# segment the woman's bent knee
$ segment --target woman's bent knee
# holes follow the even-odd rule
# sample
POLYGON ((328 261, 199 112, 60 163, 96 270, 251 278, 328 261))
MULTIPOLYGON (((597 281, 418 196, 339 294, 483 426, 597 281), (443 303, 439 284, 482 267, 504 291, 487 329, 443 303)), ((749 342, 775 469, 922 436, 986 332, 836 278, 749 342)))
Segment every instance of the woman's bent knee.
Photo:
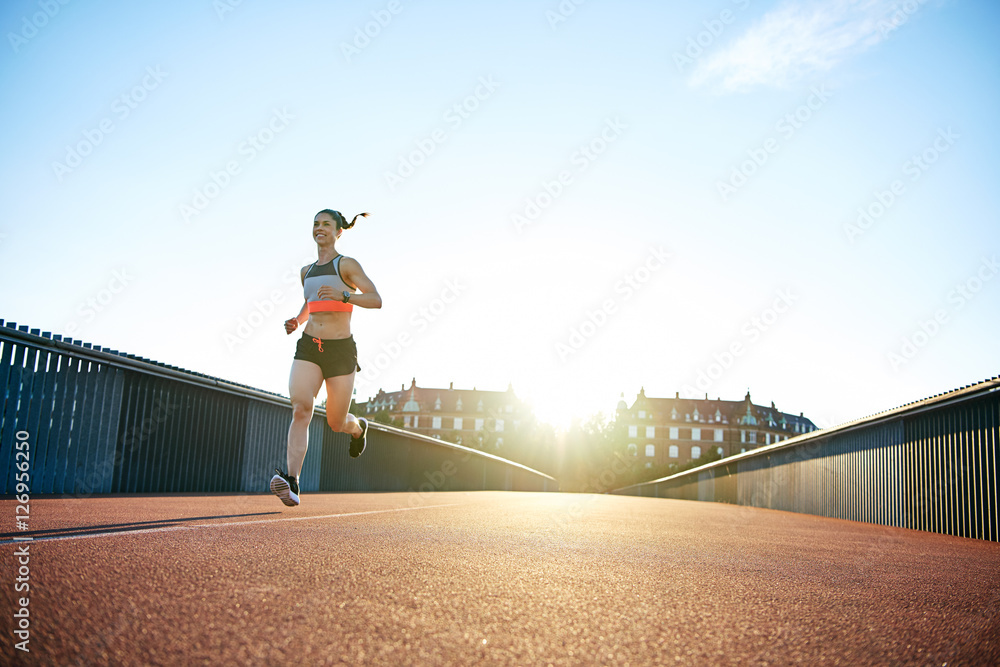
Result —
POLYGON ((349 421, 345 419, 338 419, 328 415, 328 419, 327 419, 329 427, 335 432, 349 432, 349 421))

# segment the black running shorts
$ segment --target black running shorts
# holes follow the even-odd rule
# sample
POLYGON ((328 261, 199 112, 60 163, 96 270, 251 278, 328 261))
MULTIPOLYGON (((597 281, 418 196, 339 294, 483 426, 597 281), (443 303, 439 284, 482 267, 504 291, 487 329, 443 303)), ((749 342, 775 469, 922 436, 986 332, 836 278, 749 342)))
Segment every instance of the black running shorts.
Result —
POLYGON ((361 370, 357 360, 357 351, 353 335, 345 339, 319 339, 304 334, 297 343, 294 359, 307 361, 317 364, 321 368, 324 379, 337 376, 348 375, 353 372, 361 370))

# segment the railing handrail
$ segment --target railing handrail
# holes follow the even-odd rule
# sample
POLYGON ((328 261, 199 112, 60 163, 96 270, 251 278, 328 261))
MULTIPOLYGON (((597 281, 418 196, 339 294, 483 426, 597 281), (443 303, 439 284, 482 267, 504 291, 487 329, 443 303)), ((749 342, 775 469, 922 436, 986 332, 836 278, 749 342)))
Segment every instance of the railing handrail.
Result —
POLYGON ((844 433, 864 427, 868 427, 904 416, 910 416, 960 403, 1000 390, 1000 375, 981 382, 906 404, 902 406, 832 427, 815 431, 728 457, 707 463, 697 467, 653 480, 629 485, 611 490, 616 492, 643 486, 681 479, 686 476, 697 475, 708 470, 763 456, 767 456, 777 451, 801 446, 814 439, 824 438, 837 433, 844 433))
POLYGON ((0 320, 0 340, 27 343, 37 347, 44 347, 73 356, 114 366, 139 370, 160 377, 221 390, 230 393, 249 396, 285 406, 290 405, 290 399, 281 395, 247 386, 229 382, 222 379, 144 359, 123 352, 109 351, 105 348, 95 349, 85 343, 62 340, 61 336, 55 334, 52 338, 16 329, 0 320))
MULTIPOLYGON (((25 343, 38 347, 45 347, 72 356, 109 365, 136 370, 163 378, 224 391, 231 394, 257 399, 287 407, 291 405, 290 398, 281 395, 194 372, 139 358, 124 353, 86 347, 83 343, 62 340, 57 334, 51 338, 13 328, 10 324, 0 320, 0 339, 18 343, 25 343)), ((394 432, 409 438, 420 439, 444 448, 451 449, 490 459, 544 478, 557 483, 554 477, 524 465, 486 452, 406 430, 375 422, 369 422, 369 427, 387 432, 394 432)), ((325 408, 315 405, 314 414, 325 416, 325 408)))
POLYGON ((556 479, 542 472, 516 462, 482 451, 415 432, 376 422, 369 422, 369 427, 391 433, 401 434, 407 437, 421 440, 447 448, 461 451, 488 458, 545 478, 557 483, 556 479))

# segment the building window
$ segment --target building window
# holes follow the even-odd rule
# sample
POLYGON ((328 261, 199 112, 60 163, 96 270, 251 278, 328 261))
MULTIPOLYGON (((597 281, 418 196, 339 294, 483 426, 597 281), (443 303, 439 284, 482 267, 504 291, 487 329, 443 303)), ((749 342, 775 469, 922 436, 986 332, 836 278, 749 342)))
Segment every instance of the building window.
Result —
POLYGON ((669 438, 673 440, 679 439, 678 438, 678 431, 679 431, 678 427, 670 427, 669 432, 669 438))
POLYGON ((766 444, 771 444, 771 435, 770 433, 766 433, 766 444))
POLYGON ((701 429, 699 428, 693 428, 692 431, 691 439, 694 440, 700 440, 701 438, 701 429))
POLYGON ((484 419, 480 418, 476 418, 478 419, 475 419, 475 430, 478 431, 482 431, 484 427, 484 419))
POLYGON ((628 453, 633 456, 637 456, 637 445, 631 442, 628 446, 628 453))
POLYGON ((419 416, 417 415, 413 415, 413 428, 418 428, 419 422, 419 416))
POLYGON ((745 453, 747 451, 746 448, 741 448, 741 453, 745 453))
POLYGON ((679 451, 678 446, 674 445, 670 445, 668 450, 670 458, 679 458, 679 451))
POLYGON ((645 453, 646 457, 655 457, 655 445, 647 444, 645 448, 645 453))
POLYGON ((676 422, 678 418, 676 408, 671 409, 671 420, 676 422))
POLYGON ((746 431, 741 429, 740 432, 740 439, 741 443, 745 443, 746 441, 746 431))
POLYGON ((441 407, 442 403, 440 397, 438 397, 435 402, 434 410, 437 411, 441 410, 441 407))
POLYGON ((628 437, 633 438, 637 437, 637 426, 631 424, 628 428, 628 437))
POLYGON ((717 442, 722 442, 724 439, 724 429, 714 429, 714 440, 717 442))
POLYGON ((502 432, 504 429, 504 420, 500 419, 497 419, 495 423, 495 431, 498 432, 502 432))
POLYGON ((454 430, 461 430, 463 427, 463 418, 459 417, 455 417, 457 418, 454 418, 454 427, 453 425, 454 430))
POLYGON ((700 458, 701 454, 701 450, 700 446, 693 446, 691 450, 691 455, 692 459, 696 459, 700 458))
POLYGON ((722 447, 718 447, 717 449, 717 453, 721 456, 724 456, 724 450, 722 447))
POLYGON ((656 437, 655 436, 655 427, 653 426, 647 426, 646 429, 646 437, 651 439, 656 437))
POLYGON ((693 420, 697 422, 698 421, 700 421, 700 413, 699 413, 697 408, 695 408, 694 411, 693 416, 693 420))
POLYGON ((411 427, 411 416, 405 414, 404 419, 404 427, 408 428, 411 427))
POLYGON ((442 418, 438 416, 432 417, 432 428, 438 430, 442 429, 442 418))
POLYGON ((640 410, 638 413, 638 418, 641 419, 645 419, 646 415, 646 413, 644 410, 640 410))
POLYGON ((757 438, 757 433, 758 432, 754 431, 749 433, 749 443, 754 444, 756 444, 757 438))

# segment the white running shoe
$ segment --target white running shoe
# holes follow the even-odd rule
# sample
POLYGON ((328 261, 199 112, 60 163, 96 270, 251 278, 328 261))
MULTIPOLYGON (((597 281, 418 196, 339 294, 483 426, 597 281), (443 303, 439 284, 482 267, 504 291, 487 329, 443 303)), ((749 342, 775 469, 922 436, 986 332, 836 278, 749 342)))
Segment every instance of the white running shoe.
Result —
POLYGON ((287 475, 279 469, 275 469, 277 474, 273 476, 270 482, 270 490, 287 506, 298 506, 300 502, 298 494, 299 490, 297 479, 287 475))

